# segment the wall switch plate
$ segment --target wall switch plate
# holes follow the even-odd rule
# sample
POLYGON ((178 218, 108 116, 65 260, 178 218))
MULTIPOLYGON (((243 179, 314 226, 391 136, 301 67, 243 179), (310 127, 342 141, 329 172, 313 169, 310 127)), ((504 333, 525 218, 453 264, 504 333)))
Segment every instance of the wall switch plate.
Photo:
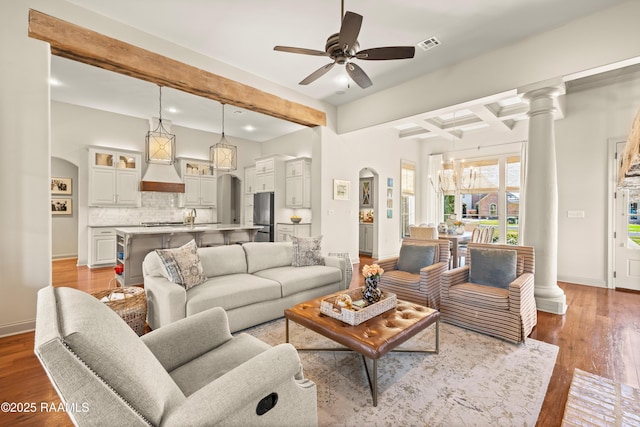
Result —
POLYGON ((581 210, 568 210, 567 213, 567 217, 570 218, 584 218, 585 216, 585 211, 581 210))

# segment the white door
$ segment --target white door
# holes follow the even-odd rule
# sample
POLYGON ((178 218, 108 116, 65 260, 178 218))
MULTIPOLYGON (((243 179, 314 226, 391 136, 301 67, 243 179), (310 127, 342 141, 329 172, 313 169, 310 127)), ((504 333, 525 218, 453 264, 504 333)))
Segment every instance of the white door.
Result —
MULTIPOLYGON (((640 291, 640 212, 638 209, 640 206, 640 183, 637 188, 629 189, 618 189, 616 192, 614 220, 615 234, 615 287, 636 290, 640 291)), ((624 149, 624 143, 618 143, 617 147, 618 158, 619 160, 624 149)))

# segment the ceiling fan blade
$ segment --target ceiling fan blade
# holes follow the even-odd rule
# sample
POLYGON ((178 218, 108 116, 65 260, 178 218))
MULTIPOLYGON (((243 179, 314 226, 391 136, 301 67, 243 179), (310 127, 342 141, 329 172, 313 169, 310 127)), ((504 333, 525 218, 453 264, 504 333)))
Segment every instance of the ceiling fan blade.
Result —
POLYGON ((394 47, 383 47, 367 49, 357 52, 356 58, 366 60, 387 60, 404 59, 413 58, 415 54, 415 47, 411 46, 398 46, 394 47))
POLYGON ((302 48, 283 46, 275 46, 274 49, 275 51, 279 51, 292 53, 309 55, 320 56, 330 56, 327 52, 317 50, 302 48))
POLYGON ((312 73, 304 79, 298 84, 303 85, 307 85, 311 83, 319 78, 328 72, 335 65, 335 61, 320 68, 312 73))
POLYGON ((356 64, 352 63, 346 63, 346 70, 348 74, 355 82, 359 86, 364 89, 368 88, 372 85, 372 81, 370 79, 361 67, 356 64))
POLYGON ((352 47, 356 44, 361 27, 363 18, 361 15, 348 11, 347 11, 343 19, 339 35, 339 46, 345 51, 352 47))

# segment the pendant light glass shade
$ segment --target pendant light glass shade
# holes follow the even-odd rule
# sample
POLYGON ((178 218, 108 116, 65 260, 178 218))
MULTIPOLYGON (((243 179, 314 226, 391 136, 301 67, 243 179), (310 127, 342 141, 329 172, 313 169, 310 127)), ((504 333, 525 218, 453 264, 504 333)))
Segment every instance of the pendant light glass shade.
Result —
POLYGON ((237 169, 237 147, 233 145, 229 144, 225 136, 224 127, 224 104, 222 104, 222 133, 220 141, 216 144, 210 147, 210 160, 214 169, 223 172, 233 171, 237 169))
POLYGON ((158 86, 160 90, 159 113, 158 125, 155 129, 147 133, 145 147, 147 163, 151 163, 171 165, 175 162, 175 135, 168 132, 164 127, 162 123, 162 87, 158 86))

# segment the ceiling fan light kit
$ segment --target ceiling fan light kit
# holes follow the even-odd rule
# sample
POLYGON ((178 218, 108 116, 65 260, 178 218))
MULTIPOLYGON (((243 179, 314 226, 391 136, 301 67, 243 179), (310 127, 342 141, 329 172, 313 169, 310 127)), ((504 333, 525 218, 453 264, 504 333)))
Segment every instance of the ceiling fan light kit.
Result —
POLYGON ((370 87, 373 83, 362 68, 353 62, 354 59, 367 60, 392 60, 413 58, 415 54, 415 46, 398 46, 373 48, 361 50, 357 39, 361 28, 363 17, 356 13, 347 11, 344 15, 339 33, 332 34, 327 40, 324 51, 286 46, 275 46, 273 50, 291 53, 328 57, 334 61, 321 67, 302 80, 299 84, 304 85, 310 84, 331 70, 335 64, 344 65, 347 73, 351 79, 363 89, 370 87))

